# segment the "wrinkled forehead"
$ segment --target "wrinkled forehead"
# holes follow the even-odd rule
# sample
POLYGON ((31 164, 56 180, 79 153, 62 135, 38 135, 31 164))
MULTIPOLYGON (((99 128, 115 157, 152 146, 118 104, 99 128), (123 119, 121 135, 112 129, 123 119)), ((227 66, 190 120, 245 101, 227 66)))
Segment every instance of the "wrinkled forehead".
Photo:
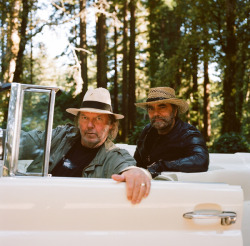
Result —
POLYGON ((79 116, 85 116, 93 118, 97 117, 108 118, 109 118, 109 114, 100 113, 94 112, 80 111, 79 114, 79 116))
POLYGON ((82 115, 102 115, 102 114, 94 112, 82 111, 80 111, 79 114, 82 115))
POLYGON ((115 118, 115 116, 111 114, 99 113, 89 112, 83 111, 79 111, 81 112, 78 112, 77 118, 81 117, 79 116, 84 116, 88 117, 93 118, 99 117, 104 118, 108 120, 108 122, 112 124, 112 123, 118 121, 115 118))

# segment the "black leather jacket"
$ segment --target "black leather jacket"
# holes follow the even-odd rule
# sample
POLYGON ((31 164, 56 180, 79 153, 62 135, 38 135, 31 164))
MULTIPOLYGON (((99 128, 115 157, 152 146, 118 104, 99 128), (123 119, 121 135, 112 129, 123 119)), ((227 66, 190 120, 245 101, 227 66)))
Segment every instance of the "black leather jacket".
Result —
POLYGON ((157 130, 148 124, 144 129, 137 143, 137 147, 134 156, 137 162, 137 166, 145 168, 148 168, 154 178, 162 172, 166 171, 181 172, 204 172, 208 170, 209 160, 209 154, 204 140, 200 132, 193 126, 184 122, 177 118, 174 128, 166 135, 158 135, 157 130))

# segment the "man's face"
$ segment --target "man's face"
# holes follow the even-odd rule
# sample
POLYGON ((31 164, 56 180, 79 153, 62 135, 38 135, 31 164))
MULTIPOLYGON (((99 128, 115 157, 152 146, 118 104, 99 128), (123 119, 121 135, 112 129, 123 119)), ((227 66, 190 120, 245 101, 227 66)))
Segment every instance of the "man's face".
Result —
POLYGON ((177 110, 173 110, 173 108, 171 104, 169 103, 154 103, 156 104, 151 104, 147 106, 148 113, 151 123, 152 126, 157 129, 158 133, 161 134, 165 134, 169 132, 172 128, 174 125, 175 121, 175 117, 177 113, 177 110))
POLYGON ((103 144, 108 136, 109 131, 112 127, 110 123, 109 116, 106 114, 95 113, 85 112, 80 112, 79 118, 78 120, 78 124, 81 136, 81 144, 86 147, 90 148, 94 148, 98 147, 103 144))

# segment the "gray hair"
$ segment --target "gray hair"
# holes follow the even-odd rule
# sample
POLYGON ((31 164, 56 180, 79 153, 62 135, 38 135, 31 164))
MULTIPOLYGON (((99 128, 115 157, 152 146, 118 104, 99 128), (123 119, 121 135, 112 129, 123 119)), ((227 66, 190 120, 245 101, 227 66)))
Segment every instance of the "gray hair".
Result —
POLYGON ((172 112, 175 113, 177 110, 176 117, 178 117, 179 109, 178 111, 178 106, 174 104, 171 104, 172 108, 172 112))
POLYGON ((109 114, 108 116, 109 116, 110 121, 109 121, 112 126, 112 127, 109 132, 108 136, 108 140, 109 139, 112 141, 117 137, 119 125, 119 121, 116 119, 114 115, 109 114))
MULTIPOLYGON (((109 125, 113 126, 112 127, 109 131, 108 135, 108 139, 110 139, 112 141, 117 137, 119 125, 119 121, 116 119, 114 115, 110 114, 108 114, 109 120, 109 125)), ((79 127, 78 121, 79 122, 80 113, 79 111, 75 118, 75 121, 74 122, 76 127, 79 127)))

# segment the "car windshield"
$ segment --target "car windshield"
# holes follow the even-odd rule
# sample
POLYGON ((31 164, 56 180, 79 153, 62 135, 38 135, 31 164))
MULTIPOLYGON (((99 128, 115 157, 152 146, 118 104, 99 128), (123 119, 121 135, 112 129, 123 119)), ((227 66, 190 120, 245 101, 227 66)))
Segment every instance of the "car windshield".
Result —
POLYGON ((8 121, 7 126, 4 132, 6 132, 6 138, 1 138, 5 140, 5 144, 2 144, 2 149, 4 146, 4 166, 2 169, 2 175, 6 176, 25 175, 45 175, 49 172, 45 167, 49 161, 50 139, 51 135, 54 106, 55 94, 58 88, 12 83, 11 87, 11 91, 8 109, 8 121), (31 173, 27 168, 31 163, 36 161, 38 164, 35 169, 31 173))
MULTIPOLYGON (((27 168, 33 160, 39 156, 41 160, 41 164, 44 157, 45 141, 44 133, 45 135, 47 121, 48 117, 49 93, 44 92, 24 91, 23 104, 23 108, 22 106, 23 111, 21 119, 21 130, 19 150, 18 163, 18 173, 26 173, 27 168), (31 139, 35 137, 34 134, 38 135, 39 133, 41 140, 39 141, 39 145, 35 145, 33 139, 31 139)), ((36 173, 42 173, 42 165, 39 165, 39 168, 37 168, 36 173)))

